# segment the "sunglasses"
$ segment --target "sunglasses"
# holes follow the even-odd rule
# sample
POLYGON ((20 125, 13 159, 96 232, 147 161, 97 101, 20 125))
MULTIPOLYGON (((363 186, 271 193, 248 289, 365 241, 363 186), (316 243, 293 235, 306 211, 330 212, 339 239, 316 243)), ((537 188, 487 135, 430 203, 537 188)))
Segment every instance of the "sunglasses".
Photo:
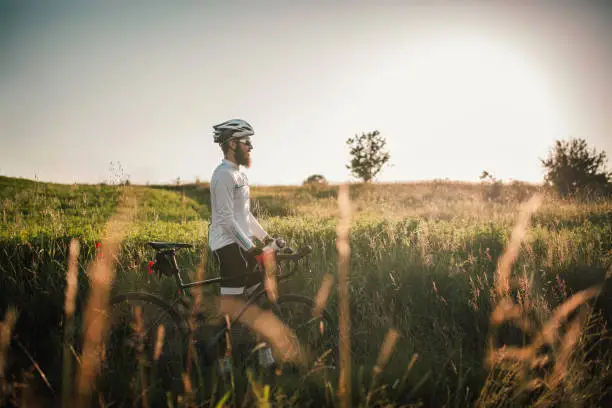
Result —
POLYGON ((250 138, 242 138, 237 140, 238 142, 243 144, 249 148, 249 149, 253 149, 253 146, 251 142, 250 138))

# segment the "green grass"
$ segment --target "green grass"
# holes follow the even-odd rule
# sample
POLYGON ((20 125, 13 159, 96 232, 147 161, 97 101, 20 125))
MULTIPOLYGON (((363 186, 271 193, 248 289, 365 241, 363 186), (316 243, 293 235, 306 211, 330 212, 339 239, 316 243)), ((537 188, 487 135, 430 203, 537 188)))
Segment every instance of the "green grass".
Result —
MULTIPOLYGON (((364 403, 379 349, 388 330, 394 327, 400 335, 394 354, 379 380, 371 400, 377 404, 440 406, 597 406, 610 396, 605 389, 610 383, 609 339, 602 322, 612 322, 612 309, 605 299, 611 295, 605 275, 612 262, 612 201, 582 203, 547 197, 536 215, 513 269, 513 298, 517 301, 531 300, 529 311, 536 332, 571 294, 601 284, 604 292, 590 304, 589 330, 584 329, 568 365, 568 375, 561 386, 523 390, 525 368, 489 367, 485 364, 489 337, 493 330, 490 318, 495 306, 495 270, 520 210, 520 202, 540 188, 521 184, 505 186, 493 198, 488 185, 447 182, 351 185, 353 219, 351 232, 350 295, 352 342, 356 352, 353 363, 354 402, 364 403)), ((120 254, 114 292, 135 289, 160 290, 166 298, 175 296, 174 282, 150 277, 145 270, 154 253, 144 244, 152 239, 193 243, 196 249, 182 252, 179 259, 183 268, 194 272, 207 245, 209 201, 208 185, 150 186, 57 185, 0 177, 3 223, 0 232, 0 312, 14 305, 20 313, 15 332, 58 390, 61 373, 62 326, 67 250, 71 237, 80 238, 81 248, 77 310, 82 310, 89 289, 86 267, 96 255, 95 243, 100 240, 105 223, 116 210, 125 192, 138 199, 133 211, 135 220, 129 229, 120 254)), ((336 274, 337 186, 283 187, 252 187, 253 209, 267 231, 285 237, 292 246, 312 245, 311 272, 292 279, 282 290, 315 295, 326 273, 336 274)), ((495 340, 510 345, 528 344, 533 332, 502 326, 495 340)), ((12 345, 13 373, 31 366, 12 345)), ((273 389, 271 398, 292 400, 292 391, 273 389)), ((333 290, 327 310, 337 314, 337 299, 333 290)), ((318 406, 319 402, 302 397, 296 403, 318 406)), ((529 368, 527 378, 547 375, 529 368)))

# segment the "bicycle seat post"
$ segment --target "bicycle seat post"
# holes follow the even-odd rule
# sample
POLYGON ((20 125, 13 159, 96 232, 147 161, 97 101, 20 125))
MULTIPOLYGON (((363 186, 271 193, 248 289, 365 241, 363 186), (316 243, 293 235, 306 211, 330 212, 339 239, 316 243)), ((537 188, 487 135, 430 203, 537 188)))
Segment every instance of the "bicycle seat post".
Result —
POLYGON ((172 257, 175 273, 175 279, 176 279, 180 294, 183 295, 184 293, 184 287, 185 287, 176 258, 176 252, 172 250, 172 257))

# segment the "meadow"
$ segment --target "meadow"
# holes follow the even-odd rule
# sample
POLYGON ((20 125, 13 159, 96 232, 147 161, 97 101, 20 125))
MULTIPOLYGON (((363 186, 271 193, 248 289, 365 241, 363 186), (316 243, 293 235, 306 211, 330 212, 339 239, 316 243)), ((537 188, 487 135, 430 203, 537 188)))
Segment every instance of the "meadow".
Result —
MULTIPOLYGON (((413 183, 350 185, 350 253, 348 284, 349 312, 341 316, 336 283, 327 300, 327 311, 343 320, 349 318, 352 350, 351 406, 500 407, 530 406, 547 407, 604 406, 612 400, 612 387, 609 325, 612 321, 611 287, 612 241, 612 200, 583 201, 562 200, 540 187, 521 183, 499 186, 488 184, 433 181, 413 183), (542 202, 530 210, 523 204, 536 193, 542 202)), ((117 254, 113 294, 128 290, 157 290, 169 299, 175 292, 174 281, 147 274, 148 261, 154 257, 146 242, 155 240, 192 243, 195 249, 181 252, 179 262, 194 277, 202 259, 208 259, 209 192, 207 183, 168 186, 62 185, 0 177, 1 228, 0 233, 0 318, 4 318, 0 347, 0 402, 18 405, 60 401, 65 362, 66 295, 69 245, 75 237, 80 243, 74 325, 78 333, 91 290, 89 267, 96 258, 108 221, 119 208, 128 209, 131 217, 117 254)), ((294 247, 312 245, 311 273, 297 276, 280 289, 315 296, 326 276, 338 277, 338 185, 251 187, 252 208, 266 230, 285 239, 294 247)), ((342 406, 336 397, 338 381, 324 385, 323 400, 269 383, 271 391, 264 400, 240 396, 245 405, 274 406, 342 406)), ((211 394, 202 405, 217 406, 223 394, 211 394)), ((72 349, 74 365, 80 364, 78 348, 72 349)), ((206 275, 214 276, 214 268, 206 267, 206 275)), ((242 394, 255 393, 254 385, 242 394)))

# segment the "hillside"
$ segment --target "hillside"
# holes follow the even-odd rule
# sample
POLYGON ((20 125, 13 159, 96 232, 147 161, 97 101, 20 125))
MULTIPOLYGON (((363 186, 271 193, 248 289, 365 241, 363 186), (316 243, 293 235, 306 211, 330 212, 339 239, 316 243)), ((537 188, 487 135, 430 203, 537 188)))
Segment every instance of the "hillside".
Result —
MULTIPOLYGON (((129 192, 137 201, 136 220, 150 222, 176 222, 183 223, 208 219, 210 212, 210 196, 208 183, 180 185, 122 186, 101 184, 93 185, 70 185, 38 182, 30 180, 0 176, 0 199, 3 224, 7 227, 2 236, 7 237, 27 229, 31 236, 43 231, 72 235, 77 234, 85 228, 95 231, 116 209, 121 193, 129 192)), ((422 216, 447 217, 457 213, 456 204, 470 207, 487 201, 487 187, 479 184, 448 182, 423 182, 367 185, 355 184, 351 186, 351 196, 356 202, 356 210, 363 214, 395 218, 413 215, 422 216)), ((333 217, 335 213, 337 186, 285 186, 267 187, 253 186, 252 191, 252 210, 258 217, 297 216, 333 217)), ((537 190, 537 186, 525 185, 506 186, 495 203, 500 205, 515 204, 537 190)))
POLYGON ((199 202, 185 195, 167 189, 142 186, 82 185, 68 185, 36 182, 29 180, 4 177, 0 177, 0 198, 3 223, 5 227, 0 234, 0 238, 12 238, 19 237, 26 239, 42 235, 53 236, 73 236, 91 239, 99 234, 100 229, 117 208, 122 194, 128 192, 136 199, 135 217, 139 222, 148 221, 164 223, 182 223, 209 218, 208 203, 199 202))

